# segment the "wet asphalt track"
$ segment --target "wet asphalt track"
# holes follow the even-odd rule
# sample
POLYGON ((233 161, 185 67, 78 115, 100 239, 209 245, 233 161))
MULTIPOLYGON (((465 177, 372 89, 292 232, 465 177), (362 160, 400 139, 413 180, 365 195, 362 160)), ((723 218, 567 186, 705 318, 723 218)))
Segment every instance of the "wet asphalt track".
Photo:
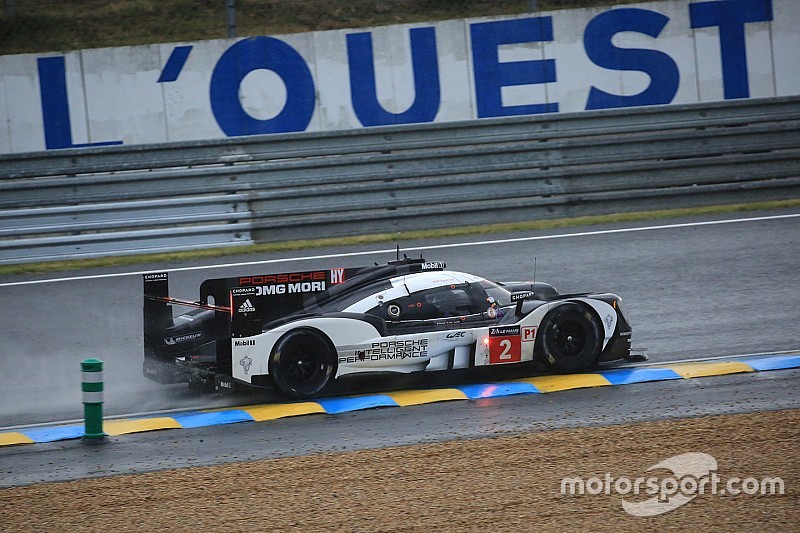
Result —
MULTIPOLYGON (((615 291, 624 297, 634 325, 633 347, 646 348, 655 362, 697 357, 798 349, 797 324, 800 313, 800 245, 800 218, 689 227, 444 249, 426 253, 426 258, 447 261, 448 267, 500 280, 531 279, 534 255, 537 259, 537 280, 553 283, 560 291, 615 291)), ((0 288, 0 330, 5 334, 0 352, 0 427, 81 417, 79 360, 96 356, 106 361, 106 413, 112 415, 164 409, 208 407, 263 401, 258 395, 213 398, 188 392, 182 385, 162 387, 141 378, 141 278, 133 276, 0 288)), ((702 388, 691 382, 637 385, 629 387, 559 393, 568 404, 555 395, 540 397, 513 397, 497 400, 499 408, 477 411, 495 425, 499 412, 527 412, 531 401, 560 409, 551 416, 581 424, 601 396, 611 395, 620 412, 607 421, 655 418, 662 408, 650 401, 660 388, 685 387, 670 393, 682 398, 691 389, 696 409, 685 414, 702 414, 705 405, 711 413, 720 395, 713 389, 725 380, 739 383, 720 405, 749 410, 798 406, 794 390, 798 372, 782 371, 755 376, 704 378, 702 388), (751 404, 739 391, 760 398, 751 404)), ((277 423, 278 427, 297 424, 297 431, 321 435, 322 442, 308 449, 289 433, 281 439, 280 454, 348 448, 329 428, 385 416, 391 431, 356 425, 349 434, 354 442, 373 442, 359 432, 378 437, 374 446, 481 435, 459 426, 446 436, 429 430, 443 420, 468 420, 477 406, 465 401, 396 410, 360 413, 332 418, 314 416, 277 423)), ((176 273, 171 280, 172 296, 195 299, 199 283, 204 278, 336 266, 355 266, 393 258, 385 254, 312 261, 293 261, 261 267, 235 267, 176 273)), ((590 231, 793 213, 789 210, 579 228, 410 243, 406 246, 590 231)), ((228 455, 240 460, 265 447, 256 443, 274 440, 248 424, 206 430, 212 436, 252 433, 252 445, 232 448, 228 455)), ((173 442, 176 453, 183 439, 202 439, 198 430, 119 437, 137 449, 173 442)), ((350 383, 359 390, 432 385, 428 375, 420 382, 410 379, 350 383)), ((388 244, 276 254, 268 259, 389 248, 388 244)), ((175 454, 171 464, 186 463, 192 457, 206 465, 205 453, 195 451, 175 454)), ((34 452, 0 450, 0 466, 34 452)), ((46 445, 56 450, 83 449, 75 442, 46 445)), ((536 426, 540 414, 521 422, 517 429, 536 426)), ((0 279, 1 283, 46 277, 18 276, 0 279)), ((268 257, 243 257, 224 262, 260 260, 268 257)), ((137 461, 120 462, 120 472, 137 461)), ((159 269, 159 265, 144 265, 141 270, 159 269)), ((674 414, 683 412, 676 403, 674 414)))
MULTIPOLYGON (((453 440, 488 437, 569 427, 604 425, 778 409, 800 409, 800 370, 795 369, 585 389, 468 401, 458 401, 397 408, 375 409, 331 416, 322 414, 262 422, 140 433, 111 438, 104 445, 87 445, 78 440, 22 446, 0 447, 0 487, 235 462, 453 440)), ((698 441, 698 451, 706 444, 698 441)))

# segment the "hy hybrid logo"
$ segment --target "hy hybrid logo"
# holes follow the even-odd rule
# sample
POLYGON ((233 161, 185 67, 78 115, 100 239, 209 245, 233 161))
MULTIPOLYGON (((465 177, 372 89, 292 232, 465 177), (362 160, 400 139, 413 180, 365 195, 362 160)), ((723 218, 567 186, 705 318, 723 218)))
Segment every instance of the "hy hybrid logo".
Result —
POLYGON ((674 456, 659 462, 645 470, 654 474, 633 479, 626 477, 613 477, 609 472, 603 477, 594 476, 585 480, 580 477, 561 479, 561 495, 614 494, 625 496, 621 502, 623 509, 631 515, 639 517, 650 517, 660 515, 676 509, 688 503, 700 495, 710 494, 715 495, 765 495, 784 494, 785 489, 783 479, 779 477, 765 477, 760 480, 752 477, 743 478, 731 477, 724 481, 717 472, 717 460, 707 453, 691 452, 674 456), (643 494, 651 497, 647 499, 635 498, 643 494), (656 475, 660 472, 669 471, 669 475, 656 475))
POLYGON ((253 312, 256 310, 248 298, 245 301, 239 308, 238 311, 240 313, 244 313, 253 312))

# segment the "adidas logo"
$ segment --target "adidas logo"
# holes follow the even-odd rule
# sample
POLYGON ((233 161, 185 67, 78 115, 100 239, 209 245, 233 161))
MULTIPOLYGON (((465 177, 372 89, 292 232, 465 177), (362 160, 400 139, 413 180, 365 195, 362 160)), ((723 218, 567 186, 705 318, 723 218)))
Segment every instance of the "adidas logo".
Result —
POLYGON ((255 307, 252 305, 249 299, 248 299, 239 307, 238 312, 241 313, 253 312, 256 311, 255 307))

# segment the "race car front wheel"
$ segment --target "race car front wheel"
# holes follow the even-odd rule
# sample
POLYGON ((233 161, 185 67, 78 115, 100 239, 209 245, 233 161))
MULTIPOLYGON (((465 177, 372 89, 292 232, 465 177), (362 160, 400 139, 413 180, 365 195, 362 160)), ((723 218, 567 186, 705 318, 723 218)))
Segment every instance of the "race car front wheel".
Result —
POLYGON ((290 332, 279 340, 272 353, 269 364, 269 372, 279 392, 291 398, 298 399, 310 398, 320 393, 334 378, 336 360, 334 351, 328 339, 320 332, 310 329, 301 329, 290 332))
POLYGON ((540 328, 537 340, 536 350, 544 364, 552 371, 566 373, 582 371, 594 365, 601 351, 603 338, 600 324, 589 309, 575 303, 565 303, 557 307, 546 316, 540 328))

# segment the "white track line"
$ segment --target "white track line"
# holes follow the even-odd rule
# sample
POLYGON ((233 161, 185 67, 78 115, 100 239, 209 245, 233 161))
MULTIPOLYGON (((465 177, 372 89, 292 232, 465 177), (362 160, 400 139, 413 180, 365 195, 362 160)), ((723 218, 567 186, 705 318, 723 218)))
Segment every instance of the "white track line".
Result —
MULTIPOLYGON (((627 233, 717 225, 787 219, 800 217, 800 213, 790 214, 686 223, 605 230, 600 230, 571 233, 501 239, 462 243, 455 243, 404 248, 405 251, 420 251, 521 242, 579 237, 627 233)), ((283 258, 254 261, 175 268, 166 270, 173 272, 189 271, 246 266, 272 264, 288 262, 327 259, 369 255, 394 253, 397 249, 391 248, 356 252, 352 252, 283 258)), ((0 287, 6 287, 109 278, 138 275, 164 271, 165 269, 125 272, 33 280, 14 282, 0 283, 0 287)))
MULTIPOLYGON (((647 362, 625 365, 601 367, 591 370, 590 372, 641 367, 666 366, 683 363, 704 362, 719 360, 731 360, 750 357, 763 356, 773 356, 800 353, 800 349, 790 350, 752 353, 735 355, 715 356, 700 358, 694 358, 661 362, 647 362)), ((104 420, 112 420, 134 418, 141 418, 178 413, 182 413, 212 409, 235 409, 242 405, 234 405, 220 407, 206 406, 179 408, 114 415, 104 417, 104 420)), ((84 419, 72 419, 60 421, 1 427, 0 432, 13 431, 43 427, 77 424, 82 423, 84 419)))

